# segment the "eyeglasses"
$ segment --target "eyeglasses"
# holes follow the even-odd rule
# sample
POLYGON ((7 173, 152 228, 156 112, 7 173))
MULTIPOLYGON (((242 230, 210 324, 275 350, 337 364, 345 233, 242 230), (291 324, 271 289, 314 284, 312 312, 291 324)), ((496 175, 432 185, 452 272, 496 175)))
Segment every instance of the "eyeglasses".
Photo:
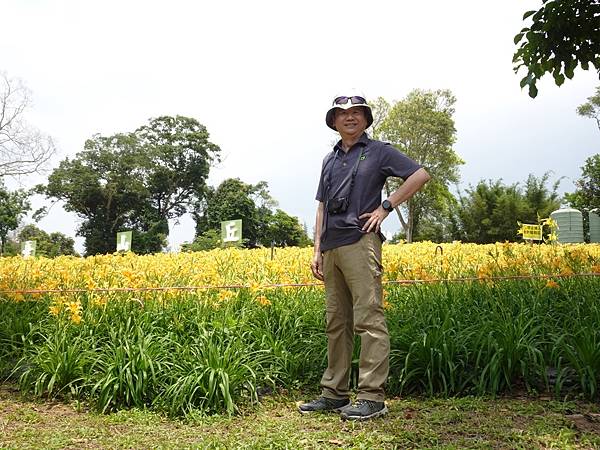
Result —
POLYGON ((333 102, 333 105, 344 105, 348 103, 349 100, 353 105, 359 104, 367 104, 367 103, 366 99, 360 96, 341 96, 336 98, 335 98, 333 102))

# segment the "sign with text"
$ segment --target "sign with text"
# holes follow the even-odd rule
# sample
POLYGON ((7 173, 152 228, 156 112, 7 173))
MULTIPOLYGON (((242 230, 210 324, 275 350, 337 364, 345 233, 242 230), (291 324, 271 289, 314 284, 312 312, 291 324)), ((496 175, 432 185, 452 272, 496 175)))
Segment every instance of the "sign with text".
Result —
POLYGON ((523 239, 536 240, 542 240, 542 226, 540 225, 526 224, 522 224, 521 228, 523 239))
POLYGON ((118 251, 122 251, 127 252, 131 250, 132 238, 132 231, 125 231, 123 232, 118 232, 117 235, 117 243, 116 250, 118 251))
POLYGON ((241 242, 242 238, 242 219, 226 221, 221 222, 221 238, 223 243, 230 242, 241 242))
POLYGON ((21 254, 24 258, 25 257, 35 256, 36 252, 36 241, 30 240, 32 241, 25 241, 21 243, 21 254))

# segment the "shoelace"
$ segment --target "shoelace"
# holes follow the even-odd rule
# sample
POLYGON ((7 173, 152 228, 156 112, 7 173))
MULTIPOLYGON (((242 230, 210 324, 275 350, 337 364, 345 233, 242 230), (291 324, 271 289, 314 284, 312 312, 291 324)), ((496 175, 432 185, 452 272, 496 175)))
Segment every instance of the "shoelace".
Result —
POLYGON ((375 402, 373 401, 366 400, 362 399, 358 400, 351 406, 354 408, 360 408, 363 404, 367 404, 370 408, 373 408, 375 402))

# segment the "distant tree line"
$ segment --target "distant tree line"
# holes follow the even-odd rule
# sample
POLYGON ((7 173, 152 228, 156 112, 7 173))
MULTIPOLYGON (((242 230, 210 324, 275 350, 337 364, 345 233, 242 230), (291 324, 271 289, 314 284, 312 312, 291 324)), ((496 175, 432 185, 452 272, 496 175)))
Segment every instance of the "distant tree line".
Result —
POLYGON ((274 208, 276 202, 269 195, 267 182, 261 182, 254 186, 237 179, 226 180, 215 189, 205 184, 210 168, 219 161, 220 148, 209 140, 209 134, 205 127, 193 118, 162 116, 130 133, 122 133, 106 137, 97 135, 85 143, 84 150, 71 159, 66 159, 50 174, 47 185, 37 187, 37 191, 51 198, 63 201, 65 209, 78 215, 81 221, 77 234, 85 238, 85 255, 114 252, 116 248, 116 233, 125 230, 133 230, 132 251, 142 254, 162 251, 166 247, 170 219, 177 219, 187 213, 196 219, 197 242, 184 247, 189 250, 219 246, 221 220, 243 219, 243 243, 247 248, 262 245, 305 245, 310 242, 298 219, 274 208))
MULTIPOLYGON (((239 219, 243 221, 243 247, 311 245, 307 229, 297 219, 278 208, 264 181, 253 185, 236 178, 227 179, 214 188, 206 184, 210 169, 220 161, 220 148, 210 141, 207 129, 195 119, 181 116, 162 116, 151 120, 134 131, 107 136, 94 135, 73 158, 66 158, 51 173, 46 184, 37 186, 34 191, 56 201, 62 201, 66 210, 75 213, 79 219, 78 235, 84 238, 85 255, 111 253, 116 250, 116 232, 133 230, 132 251, 141 254, 163 251, 166 247, 170 221, 189 213, 197 223, 195 240, 183 246, 183 251, 204 250, 222 246, 220 230, 221 221, 239 219)), ((532 174, 522 183, 506 184, 501 180, 482 180, 462 191, 458 189, 459 167, 463 162, 453 149, 456 131, 453 118, 455 98, 449 90, 426 91, 416 89, 399 101, 389 102, 380 97, 373 103, 374 121, 371 133, 377 138, 387 141, 425 167, 433 178, 423 191, 396 209, 402 228, 394 239, 472 242, 518 241, 517 222, 535 223, 565 202, 580 209, 600 208, 600 155, 591 156, 585 163, 575 192, 561 198, 558 193, 559 180, 551 184, 549 172, 538 178, 532 174)), ((34 239, 38 241, 38 253, 50 256, 75 253, 70 238, 56 233, 48 234, 32 226, 18 228, 22 219, 30 209, 29 193, 22 190, 10 191, 5 188, 0 175, 0 244, 3 253, 14 253, 20 241, 34 239), (13 250, 5 251, 10 240, 13 250), (9 239, 10 232, 18 234, 9 239)), ((600 107, 600 90, 576 111, 598 122, 600 107)), ((385 189, 392 192, 403 180, 390 180, 385 189)), ((33 217, 43 216, 45 210, 39 210, 33 217)))
POLYGON ((4 250, 4 255, 11 256, 20 254, 21 250, 21 243, 28 241, 36 241, 36 256, 41 256, 51 258, 64 255, 79 256, 74 248, 75 244, 74 239, 62 233, 58 232, 47 233, 31 223, 21 228, 12 238, 8 238, 4 250))

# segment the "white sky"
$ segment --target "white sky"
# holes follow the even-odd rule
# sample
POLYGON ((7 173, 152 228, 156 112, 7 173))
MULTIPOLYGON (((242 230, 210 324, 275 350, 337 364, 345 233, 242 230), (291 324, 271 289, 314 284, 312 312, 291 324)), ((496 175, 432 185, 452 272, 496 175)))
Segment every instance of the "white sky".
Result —
MULTIPOLYGON (((530 99, 512 69, 513 37, 523 27, 522 13, 539 7, 541 0, 471 1, 306 1, 134 1, 0 0, 0 70, 23 80, 32 91, 34 104, 27 117, 32 124, 56 139, 60 152, 53 164, 82 150, 84 141, 96 133, 107 135, 134 130, 155 116, 180 114, 194 117, 207 127, 212 141, 221 147, 224 160, 220 167, 212 169, 208 184, 217 185, 227 177, 238 177, 249 184, 267 180, 271 193, 284 211, 297 216, 312 229, 316 204, 314 198, 321 161, 335 137, 323 121, 333 96, 349 88, 359 88, 369 99, 382 96, 391 101, 403 98, 410 90, 448 88, 456 95, 457 153, 467 162, 461 169, 463 189, 481 179, 502 179, 507 183, 524 181, 530 172, 538 176, 552 170, 554 180, 564 176, 560 192, 571 191, 586 158, 600 151, 600 132, 593 121, 576 116, 575 108, 586 100, 600 83, 596 71, 579 71, 559 89, 548 76, 541 81, 537 100, 530 99)), ((59 231, 74 237, 77 219, 57 206, 37 225, 48 232, 59 231)), ((171 228, 171 247, 194 238, 193 220, 184 218, 179 225, 171 228)), ((384 229, 397 232, 398 221, 390 215, 384 229)), ((77 238, 77 249, 82 251, 82 240, 77 238)), ((43 177, 26 183, 44 182, 43 177)), ((36 198, 35 207, 45 204, 36 198)))

